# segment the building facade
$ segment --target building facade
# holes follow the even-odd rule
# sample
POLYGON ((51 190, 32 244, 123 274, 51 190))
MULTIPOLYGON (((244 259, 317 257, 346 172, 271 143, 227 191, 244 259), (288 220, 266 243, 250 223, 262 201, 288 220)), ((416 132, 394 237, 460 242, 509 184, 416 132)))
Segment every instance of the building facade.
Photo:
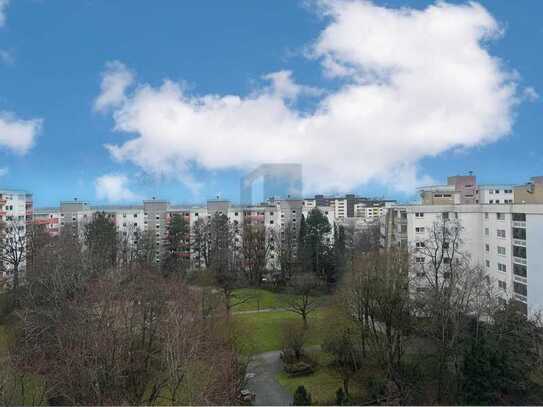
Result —
MULTIPOLYGON (((19 272, 24 273, 25 266, 26 243, 26 235, 28 226, 33 222, 33 204, 32 195, 24 191, 10 190, 0 190, 0 224, 3 226, 0 230, 0 237, 6 245, 17 245, 17 249, 22 251, 18 256, 22 261, 19 267, 19 272), (5 239, 10 239, 12 243, 6 243, 5 239)), ((4 261, 0 260, 0 277, 10 280, 13 274, 13 264, 6 260, 4 261)), ((4 246, 3 251, 9 248, 4 246)), ((0 245, 1 250, 3 245, 0 245)))
POLYGON ((521 303, 524 309, 530 312, 543 311, 543 252, 540 248, 543 241, 543 199, 536 200, 537 194, 530 195, 529 200, 523 196, 523 203, 518 202, 518 189, 535 188, 529 185, 520 187, 493 185, 489 186, 476 186, 471 178, 467 183, 472 186, 474 203, 468 203, 471 199, 471 192, 460 194, 456 187, 444 189, 440 186, 421 188, 421 204, 396 205, 383 217, 381 230, 386 244, 408 248, 417 254, 417 248, 427 240, 434 224, 441 221, 445 218, 457 220, 462 228, 462 244, 460 249, 469 255, 472 265, 482 267, 495 285, 496 290, 503 298, 512 299, 521 303), (448 190, 450 197, 438 196, 448 190), (453 202, 443 203, 445 199, 453 202))

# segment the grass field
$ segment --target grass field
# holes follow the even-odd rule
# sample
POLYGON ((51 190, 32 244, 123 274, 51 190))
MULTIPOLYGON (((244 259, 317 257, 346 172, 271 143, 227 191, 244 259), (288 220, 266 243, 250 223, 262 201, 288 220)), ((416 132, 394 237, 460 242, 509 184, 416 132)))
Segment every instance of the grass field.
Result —
MULTIPOLYGON (((291 320, 298 320, 302 323, 301 317, 291 312, 285 311, 275 311, 271 312, 266 312, 234 315, 235 320, 241 330, 243 337, 241 338, 246 352, 253 353, 259 353, 281 349, 281 340, 282 326, 283 322, 291 320)), ((322 318, 322 310, 315 310, 309 317, 309 330, 307 346, 320 345, 322 341, 322 331, 320 328, 320 322, 322 318)))
POLYGON ((235 295, 239 298, 248 298, 248 301, 234 307, 234 311, 253 311, 261 309, 269 309, 286 308, 290 295, 282 293, 278 293, 263 289, 253 288, 244 288, 242 289, 235 290, 235 295))

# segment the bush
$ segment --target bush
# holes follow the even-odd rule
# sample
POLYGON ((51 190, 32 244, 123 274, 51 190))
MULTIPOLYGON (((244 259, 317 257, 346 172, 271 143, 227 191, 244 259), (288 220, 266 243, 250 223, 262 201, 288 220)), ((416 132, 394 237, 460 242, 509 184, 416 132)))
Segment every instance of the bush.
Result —
POLYGON ((296 406, 308 406, 312 404, 311 394, 306 390, 304 386, 299 386, 296 390, 294 394, 293 401, 293 405, 296 406))
POLYGON ((282 356, 285 363, 293 363, 301 360, 303 354, 303 350, 306 338, 307 331, 299 321, 290 320, 284 322, 282 326, 282 346, 283 352, 282 356))

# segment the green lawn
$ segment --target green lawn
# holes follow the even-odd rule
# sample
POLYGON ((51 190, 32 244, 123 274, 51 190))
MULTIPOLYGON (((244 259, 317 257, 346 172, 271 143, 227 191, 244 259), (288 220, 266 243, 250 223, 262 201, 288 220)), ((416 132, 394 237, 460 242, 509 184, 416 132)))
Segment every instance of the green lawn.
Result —
POLYGON ((245 288, 241 289, 235 290, 235 295, 241 299, 248 298, 248 301, 234 307, 234 311, 250 311, 262 309, 278 308, 282 308, 286 307, 289 296, 288 294, 278 293, 263 289, 253 288, 245 288))
MULTIPOLYGON (((248 314, 242 314, 234 315, 234 318, 240 329, 243 335, 241 340, 246 353, 259 353, 281 349, 281 342, 282 322, 290 320, 298 320, 302 323, 301 316, 287 311, 274 311, 272 312, 267 312, 248 314)), ((320 326, 323 311, 319 309, 310 314, 309 319, 309 330, 307 346, 320 345, 322 341, 322 336, 320 326)))

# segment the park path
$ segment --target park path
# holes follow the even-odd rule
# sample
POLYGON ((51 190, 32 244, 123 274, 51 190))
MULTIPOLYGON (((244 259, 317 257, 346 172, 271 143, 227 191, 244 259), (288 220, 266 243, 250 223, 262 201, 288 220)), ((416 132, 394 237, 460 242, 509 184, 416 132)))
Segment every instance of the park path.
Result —
POLYGON ((292 403, 292 397, 278 382, 276 378, 277 374, 282 370, 282 363, 280 359, 280 351, 272 351, 256 355, 250 363, 247 370, 248 374, 253 377, 248 379, 247 388, 257 396, 253 404, 257 406, 264 406, 268 405, 273 406, 279 405, 288 406, 292 403))

